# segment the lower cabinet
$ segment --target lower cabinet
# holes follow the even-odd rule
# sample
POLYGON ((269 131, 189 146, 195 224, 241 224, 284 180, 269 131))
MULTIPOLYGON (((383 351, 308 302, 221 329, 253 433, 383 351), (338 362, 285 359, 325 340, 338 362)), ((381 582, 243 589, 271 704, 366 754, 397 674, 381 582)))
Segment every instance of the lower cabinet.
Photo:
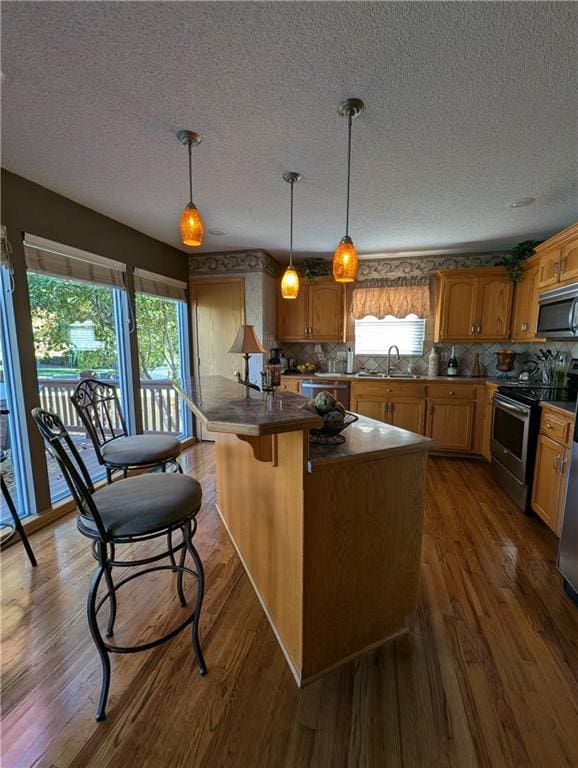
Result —
POLYGON ((569 450, 545 435, 539 435, 537 451, 532 500, 532 508, 555 533, 559 536, 562 519, 565 498, 566 478, 566 468, 568 461, 569 450))
POLYGON ((385 421, 391 425, 405 429, 418 434, 425 434, 425 426, 426 400, 416 397, 397 397, 388 401, 385 417, 385 421))
POLYGON ((532 493, 532 510, 559 536, 564 512, 570 455, 571 437, 573 433, 574 419, 573 414, 561 412, 545 404, 542 409, 532 493))
POLYGON ((426 435, 437 442, 436 449, 442 451, 471 452, 473 448, 474 426, 475 402, 471 400, 447 399, 428 400, 427 422, 426 435))
POLYGON ((300 392, 300 380, 283 376, 281 378, 281 389, 299 394, 300 392))
POLYGON ((381 397, 365 396, 361 395, 351 399, 350 406, 350 410, 357 414, 381 421, 386 421, 386 416, 387 400, 381 397))

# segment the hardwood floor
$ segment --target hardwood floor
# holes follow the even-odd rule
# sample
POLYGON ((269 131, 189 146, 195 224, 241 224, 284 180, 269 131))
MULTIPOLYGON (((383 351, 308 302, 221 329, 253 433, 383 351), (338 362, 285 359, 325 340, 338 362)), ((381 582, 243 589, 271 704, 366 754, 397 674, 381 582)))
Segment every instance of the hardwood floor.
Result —
MULTIPOLYGON (((209 671, 205 678, 198 677, 188 632, 154 651, 114 658, 107 721, 97 725, 94 716, 101 668, 85 622, 85 597, 93 564, 86 541, 77 533, 73 516, 30 537, 40 565, 32 570, 19 546, 10 548, 2 557, 3 767, 146 768, 150 767, 225 768, 379 768, 452 766, 458 768, 576 767, 578 763, 578 611, 565 596, 555 567, 556 537, 536 518, 525 518, 492 482, 485 464, 438 457, 430 460, 420 602, 410 633, 299 691, 214 508, 213 445, 199 444, 186 451, 186 468, 202 482, 205 497, 196 542, 206 569, 207 591, 201 623, 201 639, 209 671)), ((120 594, 117 639, 144 640, 176 620, 180 612, 170 574, 120 594)))

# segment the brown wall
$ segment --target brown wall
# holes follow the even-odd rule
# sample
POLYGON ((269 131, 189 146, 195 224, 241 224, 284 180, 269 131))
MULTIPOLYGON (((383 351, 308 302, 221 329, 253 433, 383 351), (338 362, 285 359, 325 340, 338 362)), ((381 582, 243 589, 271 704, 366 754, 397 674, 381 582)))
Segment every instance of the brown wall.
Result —
MULTIPOLYGON (((38 389, 22 235, 25 232, 123 262, 130 267, 138 267, 188 282, 188 258, 187 254, 8 171, 1 169, 1 218, 14 251, 14 302, 19 361, 22 375, 24 400, 27 416, 37 509, 41 511, 51 506, 45 467, 44 447, 30 414, 31 409, 39 404, 38 389)), ((138 388, 138 360, 136 354, 136 337, 131 337, 131 353, 134 385, 138 388)), ((128 269, 129 295, 132 291, 132 276, 128 269)))

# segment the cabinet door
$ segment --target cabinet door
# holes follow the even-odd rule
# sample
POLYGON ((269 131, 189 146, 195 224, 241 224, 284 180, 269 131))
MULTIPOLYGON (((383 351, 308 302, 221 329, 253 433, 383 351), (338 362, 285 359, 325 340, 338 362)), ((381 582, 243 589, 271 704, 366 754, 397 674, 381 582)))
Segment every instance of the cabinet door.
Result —
POLYGON ((538 441, 532 498, 532 508, 553 531, 556 526, 558 514, 560 489, 560 468, 564 457, 565 449, 559 444, 544 435, 540 435, 538 441))
POLYGON ((442 451, 471 452, 473 440, 473 426, 475 402, 467 400, 429 400, 428 404, 427 425, 427 435, 437 442, 436 449, 442 451))
POLYGON ((352 400, 351 409, 354 413, 381 421, 386 421, 386 410, 387 402, 378 397, 373 397, 361 396, 352 400))
POLYGON ((309 322, 310 332, 307 339, 314 341, 344 341, 344 289, 342 284, 329 280, 319 282, 309 287, 309 322))
POLYGON ((425 409, 426 403, 425 399, 416 397, 397 397, 389 400, 387 414, 387 422, 395 426, 402 428, 418 434, 424 434, 425 430, 425 409))
POLYGON ((302 283, 297 298, 289 300, 281 297, 280 289, 278 287, 277 302, 278 311, 277 316, 277 341, 308 341, 309 315, 309 303, 308 298, 309 288, 302 283))
POLYGON ((538 307, 538 283, 540 268, 539 264, 525 270, 521 281, 516 284, 515 291, 511 338, 515 341, 531 341, 536 340, 536 331, 538 307))
POLYGON ((286 377, 281 377, 281 389, 295 393, 300 394, 300 379, 293 379, 286 377))
POLYGON ((511 311, 512 303, 513 284, 505 278, 499 277, 485 277, 479 278, 476 309, 476 338, 480 340, 505 340, 510 338, 511 311))
POLYGON ((560 536, 566 502, 566 496, 568 484, 569 465, 571 458, 571 448, 564 448, 562 454, 562 458, 560 464, 560 485, 558 501, 554 522, 553 529, 557 536, 560 536))
POLYGON ((560 279, 560 263, 562 255, 562 248, 554 248, 543 255, 540 262, 540 268, 538 284, 539 289, 543 289, 557 284, 560 279))
POLYGON ((564 246, 562 250, 562 256, 560 264, 560 281, 566 282, 572 280, 578 280, 578 238, 564 246))
POLYGON ((475 309, 478 279, 465 277, 449 277, 444 279, 441 287, 440 328, 440 340, 451 341, 465 340, 473 337, 475 318, 475 309))

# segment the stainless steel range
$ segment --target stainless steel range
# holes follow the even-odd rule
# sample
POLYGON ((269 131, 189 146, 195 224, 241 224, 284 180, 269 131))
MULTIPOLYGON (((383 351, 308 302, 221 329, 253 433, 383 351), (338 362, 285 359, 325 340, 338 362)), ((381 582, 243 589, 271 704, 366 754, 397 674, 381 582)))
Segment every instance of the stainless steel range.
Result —
MULTIPOLYGON (((505 490, 520 508, 527 513, 531 512, 530 503, 541 411, 540 402, 572 402, 576 400, 576 392, 573 387, 561 388, 538 386, 522 386, 501 385, 494 397, 494 405, 491 447, 492 457, 492 474, 497 483, 505 490)), ((569 370, 578 369, 578 360, 573 360, 569 370)))

